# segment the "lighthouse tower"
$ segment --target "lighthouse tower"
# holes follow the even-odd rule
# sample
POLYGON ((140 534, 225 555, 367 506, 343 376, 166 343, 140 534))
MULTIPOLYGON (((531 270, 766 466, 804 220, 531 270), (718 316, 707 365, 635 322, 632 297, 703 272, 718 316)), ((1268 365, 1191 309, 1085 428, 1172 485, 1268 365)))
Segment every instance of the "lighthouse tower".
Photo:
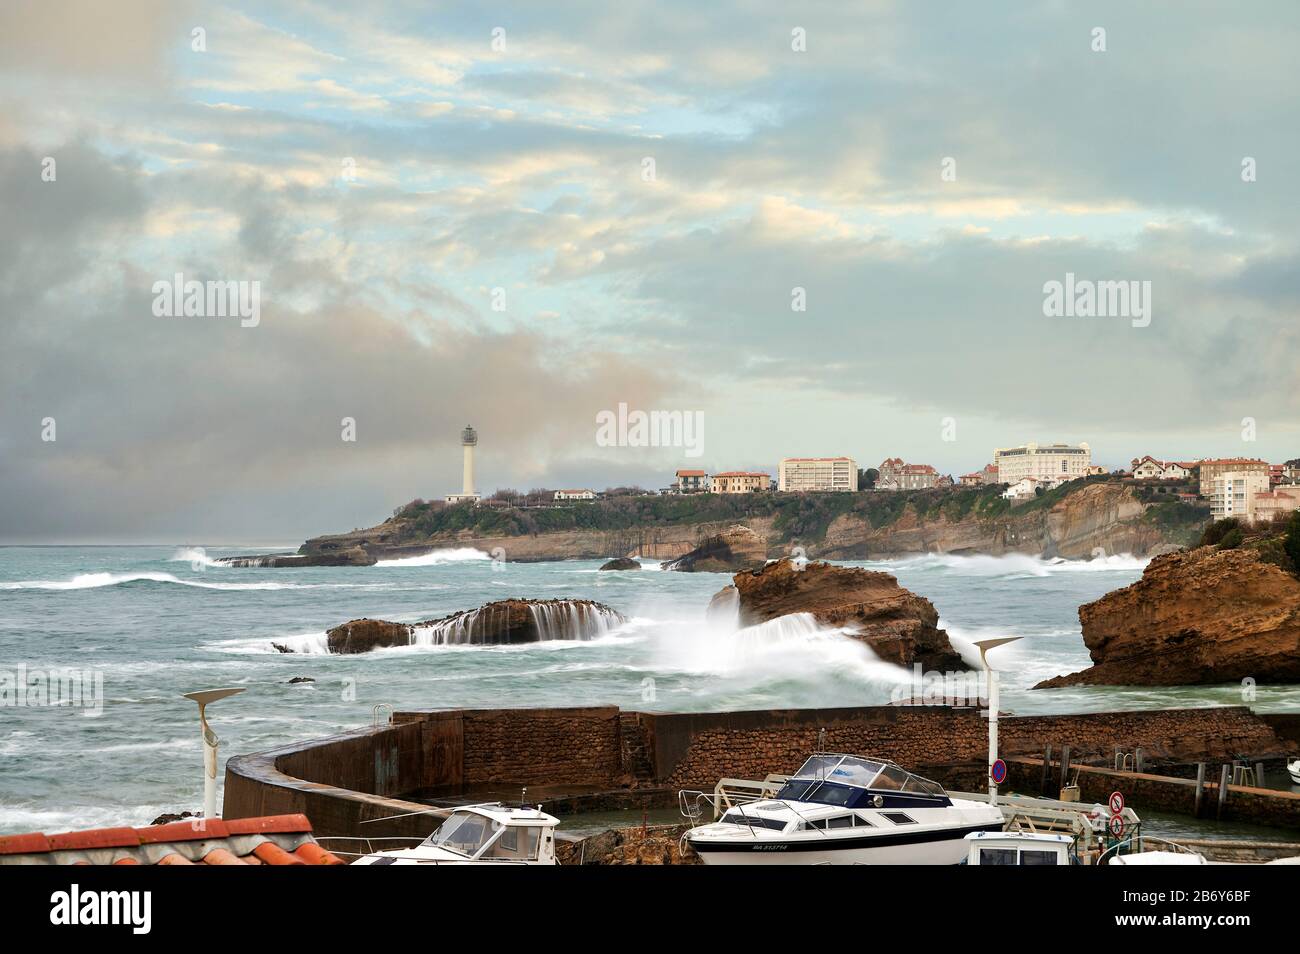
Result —
POLYGON ((478 502, 481 496, 475 492, 474 459, 475 448, 478 441, 477 433, 472 426, 467 425, 461 433, 461 441, 463 448, 463 486, 462 493, 446 496, 447 503, 468 502, 478 502))

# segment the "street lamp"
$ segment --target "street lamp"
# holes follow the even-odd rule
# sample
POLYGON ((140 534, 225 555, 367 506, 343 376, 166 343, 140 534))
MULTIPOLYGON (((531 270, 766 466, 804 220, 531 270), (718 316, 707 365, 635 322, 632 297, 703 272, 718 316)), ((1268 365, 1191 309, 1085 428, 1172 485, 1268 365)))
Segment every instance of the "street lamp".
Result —
POLYGON ((184 693, 185 697, 198 703, 204 754, 204 803, 203 818, 212 820, 216 815, 216 787, 218 738, 207 722, 205 711, 207 704, 243 692, 245 688, 223 688, 184 693))
POLYGON ((993 780, 992 772, 993 766, 998 758, 998 720, 999 698, 999 673, 990 666, 987 657, 988 651, 1005 644, 1013 642, 1023 638, 1017 636, 980 639, 972 644, 979 649, 982 666, 988 674, 989 696, 988 700, 989 710, 989 747, 988 762, 990 803, 995 803, 999 785, 993 780))

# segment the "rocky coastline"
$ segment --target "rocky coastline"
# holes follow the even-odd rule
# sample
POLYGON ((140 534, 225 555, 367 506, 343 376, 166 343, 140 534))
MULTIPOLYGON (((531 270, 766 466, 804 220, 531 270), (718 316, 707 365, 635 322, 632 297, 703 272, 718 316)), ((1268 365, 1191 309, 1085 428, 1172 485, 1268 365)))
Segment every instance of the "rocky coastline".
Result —
POLYGON ((1034 687, 1042 689, 1084 685, 1128 685, 1161 686, 1230 683, 1253 679, 1253 684, 1300 682, 1300 579, 1252 549, 1222 549, 1205 546, 1153 558, 1140 580, 1079 608, 1084 640, 1094 664, 1089 669, 1048 679, 1034 687))
MULTIPOLYGON (((844 560, 879 559, 926 553, 1005 555, 1014 553, 1087 560, 1098 553, 1148 555, 1192 542, 1205 521, 1190 505, 1146 501, 1133 488, 1116 482, 1099 481, 1067 485, 1059 495, 1016 507, 1004 507, 988 490, 859 494, 787 495, 791 500, 757 500, 726 503, 743 514, 740 519, 708 520, 709 506, 647 514, 623 510, 617 501, 578 502, 570 509, 588 508, 596 519, 581 521, 592 526, 545 526, 525 532, 517 530, 520 511, 465 508, 458 529, 435 529, 442 524, 428 517, 454 509, 410 511, 409 506, 375 527, 308 539, 296 553, 223 558, 226 565, 276 567, 373 565, 376 561, 417 556, 444 549, 472 547, 511 562, 608 559, 619 556, 674 562, 698 553, 688 562, 697 572, 710 566, 709 542, 742 527, 758 539, 730 548, 740 559, 724 558, 713 566, 716 571, 735 572, 743 561, 788 557, 797 548, 809 558, 844 560)), ((655 506, 688 506, 682 502, 656 498, 655 506)), ((547 518, 558 524, 569 511, 558 509, 547 518)))

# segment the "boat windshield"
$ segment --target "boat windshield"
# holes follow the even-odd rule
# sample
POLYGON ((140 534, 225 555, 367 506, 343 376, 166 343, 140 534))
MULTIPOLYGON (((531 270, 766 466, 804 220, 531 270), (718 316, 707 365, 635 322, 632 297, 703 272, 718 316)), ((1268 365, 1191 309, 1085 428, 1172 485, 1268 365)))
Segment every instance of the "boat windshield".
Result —
POLYGON ((805 783, 799 788, 807 789, 806 781, 821 780, 863 788, 940 796, 944 795, 943 789, 935 783, 906 771, 897 765, 857 757, 834 755, 816 755, 809 758, 787 784, 793 788, 797 782, 805 783))
POLYGON ((456 811, 428 838, 427 844, 456 852, 471 857, 503 827, 500 822, 472 812, 456 811))

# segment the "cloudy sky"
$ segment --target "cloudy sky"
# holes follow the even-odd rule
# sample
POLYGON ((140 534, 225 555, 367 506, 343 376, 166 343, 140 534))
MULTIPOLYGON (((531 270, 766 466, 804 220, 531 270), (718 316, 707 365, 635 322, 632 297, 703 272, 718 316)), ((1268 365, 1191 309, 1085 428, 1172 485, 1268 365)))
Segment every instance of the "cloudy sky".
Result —
POLYGON ((983 466, 994 448, 1029 440, 1090 441, 1096 462, 1116 466, 1136 455, 1300 457, 1300 65, 1300 4, 933 2, 515 4, 300 0, 223 4, 166 0, 7 0, 0 8, 0 541, 285 542, 376 522, 401 502, 459 490, 459 428, 471 421, 480 431, 480 489, 667 483, 676 466, 774 469, 779 456, 852 454, 865 467, 894 455, 959 474, 983 466), (598 445, 596 414, 619 406, 703 413, 703 452, 598 445), (1044 282, 1078 280, 1151 282, 1151 322, 1044 316, 1044 282), (261 318, 155 316, 153 286, 180 273, 188 280, 259 282, 261 318))

